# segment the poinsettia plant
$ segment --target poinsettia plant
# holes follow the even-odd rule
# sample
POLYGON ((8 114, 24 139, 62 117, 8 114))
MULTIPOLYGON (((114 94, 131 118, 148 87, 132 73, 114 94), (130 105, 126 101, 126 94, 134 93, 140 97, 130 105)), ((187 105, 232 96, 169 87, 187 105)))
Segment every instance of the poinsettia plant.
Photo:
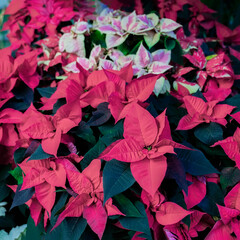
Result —
POLYGON ((116 1, 12 0, 5 12, 7 20, 2 28, 9 31, 8 36, 11 46, 0 50, 0 149, 1 153, 0 168, 1 235, 5 239, 19 230, 18 239, 82 239, 167 239, 239 239, 240 195, 240 116, 239 69, 240 59, 238 26, 232 29, 216 20, 216 11, 199 0, 160 0, 147 3, 143 0, 129 1, 116 1))

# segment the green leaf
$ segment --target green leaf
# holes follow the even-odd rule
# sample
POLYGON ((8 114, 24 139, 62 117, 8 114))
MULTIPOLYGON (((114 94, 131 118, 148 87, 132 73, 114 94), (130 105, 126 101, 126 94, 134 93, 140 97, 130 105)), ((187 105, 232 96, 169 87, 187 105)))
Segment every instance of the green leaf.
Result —
POLYGON ((176 44, 176 40, 172 38, 168 37, 167 36, 164 40, 164 45, 167 50, 171 50, 175 48, 176 44))
POLYGON ((142 217, 141 213, 139 211, 133 203, 126 197, 122 194, 117 194, 119 195, 114 196, 114 201, 116 205, 122 213, 123 213, 128 217, 133 217, 137 218, 138 217, 142 217))
POLYGON ((155 44, 157 44, 159 42, 161 34, 160 33, 159 31, 158 33, 156 33, 144 35, 144 40, 150 50, 155 44))
POLYGON ((11 165, 9 164, 7 165, 0 165, 0 181, 4 180, 5 179, 9 176, 9 172, 11 169, 11 165))
POLYGON ((24 204, 29 200, 30 200, 35 192, 35 188, 34 187, 23 190, 20 190, 22 185, 18 185, 16 192, 14 196, 12 204, 10 210, 15 207, 24 204))
POLYGON ((105 35, 100 32, 101 31, 96 30, 92 32, 91 35, 91 41, 97 45, 99 45, 100 44, 102 48, 105 48, 106 50, 105 35))
POLYGON ((23 183, 23 179, 22 170, 20 167, 16 167, 16 168, 8 172, 17 180, 18 184, 18 185, 23 183))
POLYGON ((1 182, 0 183, 0 202, 6 198, 9 194, 11 189, 8 187, 7 188, 7 183, 3 181, 1 182))
POLYGON ((33 160, 39 160, 46 159, 51 157, 55 157, 52 155, 48 154, 44 152, 41 145, 39 145, 35 152, 34 152, 28 160, 28 161, 33 160))
POLYGON ((146 239, 152 239, 149 225, 148 220, 143 203, 142 203, 138 201, 136 203, 135 201, 135 206, 141 214, 141 217, 122 217, 124 216, 119 217, 119 221, 123 227, 127 229, 136 231, 137 232, 141 232, 146 234, 146 239))
POLYGON ((37 88, 37 90, 42 97, 50 98, 54 92, 55 92, 57 88, 55 87, 46 87, 44 88, 37 88))
POLYGON ((130 187, 132 186, 135 181, 131 173, 131 171, 128 163, 121 162, 114 159, 108 162, 107 162, 103 170, 103 178, 104 198, 104 203, 102 204, 105 204, 106 200, 126 190, 130 187))
POLYGON ((224 103, 232 106, 236 106, 239 110, 240 106, 240 94, 236 94, 238 95, 235 95, 232 97, 225 100, 224 103))
POLYGON ((19 163, 20 163, 24 160, 24 156, 26 151, 26 148, 18 148, 14 153, 14 160, 16 164, 19 163))
POLYGON ((26 239, 24 240, 44 240, 45 238, 45 231, 43 226, 43 222, 41 221, 36 227, 35 224, 32 218, 30 217, 32 216, 29 216, 27 224, 27 226, 26 239))
POLYGON ((207 188, 207 192, 205 197, 198 205, 203 211, 213 216, 220 216, 216 204, 223 205, 224 205, 224 195, 220 187, 216 184, 212 182, 207 182, 206 186, 207 188))
POLYGON ((51 230, 48 231, 45 237, 46 240, 79 240, 87 225, 87 221, 83 218, 79 217, 72 217, 70 218, 64 219, 60 226, 51 231, 51 230))
POLYGON ((80 165, 82 169, 82 170, 86 168, 91 162, 91 161, 99 156, 107 146, 106 145, 102 140, 101 137, 98 142, 85 154, 83 159, 80 161, 80 165))
POLYGON ((209 161, 201 151, 195 149, 191 150, 178 149, 174 149, 177 154, 178 159, 180 159, 184 167, 185 171, 192 175, 197 176, 209 174, 214 173, 219 173, 212 165, 209 161))
POLYGON ((172 49, 171 54, 171 61, 173 61, 173 62, 178 64, 183 65, 183 51, 179 42, 177 41, 176 40, 176 44, 174 48, 172 49))
POLYGON ((209 124, 202 124, 197 127, 194 131, 194 133, 195 137, 199 139, 202 142, 208 145, 211 145, 218 141, 223 139, 223 132, 222 128, 219 124, 212 122, 209 124))
POLYGON ((233 186, 240 181, 240 170, 238 168, 234 167, 227 167, 223 169, 220 176, 220 182, 223 189, 226 189, 227 187, 231 187, 233 186))
POLYGON ((90 126, 89 126, 83 121, 81 121, 75 133, 77 136, 85 140, 90 143, 94 144, 96 143, 96 139, 95 138, 92 130, 90 126))

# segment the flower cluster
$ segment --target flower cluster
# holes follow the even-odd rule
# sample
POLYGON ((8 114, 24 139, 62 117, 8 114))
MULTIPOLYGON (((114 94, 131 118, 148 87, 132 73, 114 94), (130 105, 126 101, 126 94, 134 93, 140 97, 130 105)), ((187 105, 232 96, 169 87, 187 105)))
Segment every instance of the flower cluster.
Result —
POLYGON ((0 162, 0 195, 2 218, 6 219, 4 234, 8 235, 9 229, 20 225, 24 226, 23 235, 39 238, 43 235, 48 239, 62 238, 67 239, 133 239, 221 239, 239 239, 240 193, 240 111, 239 74, 240 54, 237 50, 240 43, 238 29, 232 30, 213 19, 215 12, 199 1, 183 0, 156 0, 159 12, 144 14, 144 8, 141 1, 135 1, 135 10, 131 12, 122 11, 129 4, 118 1, 95 1, 95 5, 87 1, 41 0, 13 0, 5 12, 9 16, 3 27, 9 32, 10 47, 0 50, 0 150, 2 154, 0 162), (188 22, 181 17, 187 12, 188 22), (21 216, 15 224, 14 215, 21 216))

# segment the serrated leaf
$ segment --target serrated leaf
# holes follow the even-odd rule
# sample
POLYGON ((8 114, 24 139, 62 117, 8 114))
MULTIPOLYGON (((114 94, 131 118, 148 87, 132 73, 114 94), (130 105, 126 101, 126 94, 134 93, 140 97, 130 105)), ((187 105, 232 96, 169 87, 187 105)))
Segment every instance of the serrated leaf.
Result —
POLYGON ((194 149, 194 150, 175 149, 176 154, 177 152, 177 157, 179 158, 183 165, 186 172, 190 173, 192 175, 197 176, 209 174, 214 173, 219 173, 212 165, 202 152, 199 150, 194 149))
POLYGON ((28 160, 28 161, 33 160, 39 160, 46 159, 51 157, 55 157, 52 155, 48 154, 43 151, 41 143, 36 150, 31 156, 28 160))
POLYGON ((126 196, 122 194, 117 194, 119 195, 114 196, 115 204, 121 212, 125 214, 127 218, 128 217, 132 217, 137 218, 142 217, 141 213, 139 211, 136 207, 126 196))
POLYGON ((33 187, 28 189, 22 190, 22 191, 20 190, 22 185, 18 185, 15 195, 13 199, 13 200, 10 210, 15 207, 18 206, 19 206, 25 203, 30 199, 31 199, 31 198, 35 192, 35 189, 33 187))
POLYGON ((104 203, 102 204, 105 204, 106 200, 126 190, 130 187, 132 186, 135 181, 131 173, 131 171, 128 163, 126 163, 120 162, 114 159, 108 162, 107 162, 104 168, 103 173, 103 178, 104 198, 104 203))
POLYGON ((199 139, 202 142, 208 145, 211 145, 218 141, 223 139, 223 132, 222 127, 218 124, 214 122, 209 123, 211 124, 202 124, 195 129, 194 132, 195 137, 199 139))

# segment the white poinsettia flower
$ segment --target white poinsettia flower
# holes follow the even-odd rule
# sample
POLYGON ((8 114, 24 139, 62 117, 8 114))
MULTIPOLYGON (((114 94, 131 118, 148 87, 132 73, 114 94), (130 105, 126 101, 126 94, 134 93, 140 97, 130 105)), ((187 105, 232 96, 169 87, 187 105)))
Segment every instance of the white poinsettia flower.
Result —
POLYGON ((199 85, 196 83, 189 82, 184 79, 181 79, 177 80, 173 82, 173 86, 174 90, 178 91, 179 85, 182 87, 184 87, 187 91, 188 89, 189 94, 191 94, 195 93, 199 90, 201 90, 199 85))
POLYGON ((8 202, 1 202, 0 205, 0 217, 5 216, 6 210, 4 207, 7 203, 8 202))
POLYGON ((83 34, 77 35, 72 34, 74 33, 64 33, 59 40, 59 48, 60 52, 64 52, 65 51, 68 53, 73 53, 80 57, 85 57, 86 54, 84 40, 85 38, 83 34))
POLYGON ((18 240, 22 233, 23 234, 27 227, 27 224, 23 224, 25 225, 15 227, 14 229, 13 227, 9 233, 5 232, 7 231, 1 230, 0 233, 0 239, 3 240, 18 240))
POLYGON ((167 92, 170 92, 170 84, 168 80, 164 77, 160 77, 156 82, 153 92, 154 92, 157 97, 159 94, 163 94, 167 92))

